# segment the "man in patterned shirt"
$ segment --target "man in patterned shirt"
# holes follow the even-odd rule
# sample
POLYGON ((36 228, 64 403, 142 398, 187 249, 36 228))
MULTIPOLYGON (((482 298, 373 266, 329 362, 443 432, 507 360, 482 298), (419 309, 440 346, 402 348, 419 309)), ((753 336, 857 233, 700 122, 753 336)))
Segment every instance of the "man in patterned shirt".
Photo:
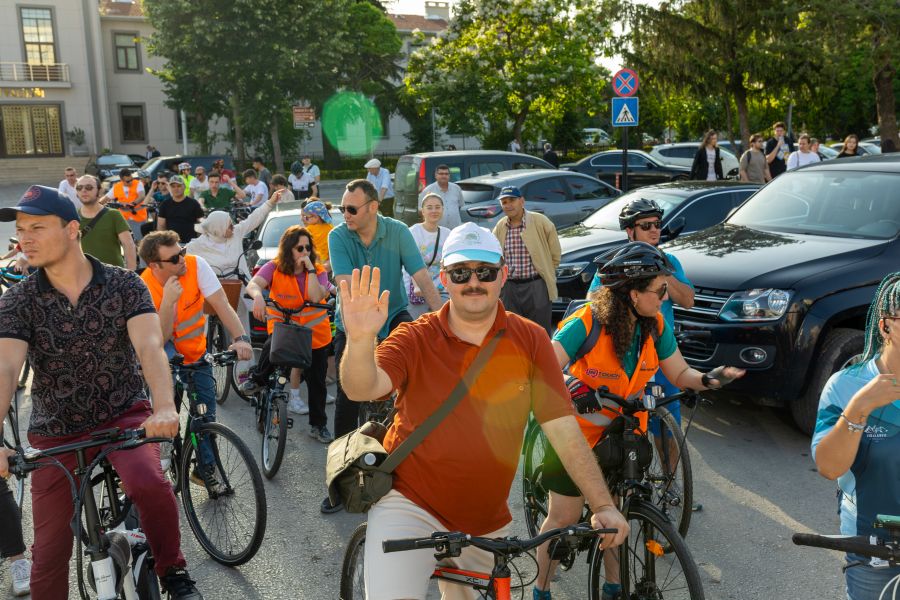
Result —
MULTIPOLYGON (((179 428, 170 373, 163 347, 159 319, 148 289, 134 272, 104 264, 84 254, 79 243, 79 218, 72 203, 50 187, 30 186, 16 207, 0 209, 0 221, 16 221, 16 231, 25 256, 38 271, 0 296, 0 422, 6 416, 26 354, 34 372, 32 387, 33 408, 27 437, 34 448, 48 448, 90 438, 92 432, 113 427, 124 429, 144 427, 148 437, 173 437, 179 428), (152 411, 136 364, 139 359, 154 400, 152 411)), ((112 453, 109 458, 138 510, 156 563, 156 570, 170 598, 203 600, 185 569, 185 560, 181 551, 178 509, 171 487, 161 473, 159 445, 147 443, 132 450, 112 453)), ((71 522, 73 505, 68 481, 58 469, 35 470, 31 478, 34 536, 31 593, 34 599, 67 598, 72 541, 71 522)), ((0 449, 0 476, 8 477, 8 450, 0 449)), ((57 457, 69 469, 75 469, 74 454, 57 457)), ((94 459, 100 448, 88 451, 88 460, 94 459)))
POLYGON ((557 297, 556 278, 556 269, 560 263, 561 249, 555 226, 548 218, 541 214, 525 210, 525 198, 516 186, 507 186, 502 189, 499 198, 505 216, 498 222, 493 231, 503 247, 504 256, 509 269, 509 277, 501 292, 501 299, 506 310, 530 319, 552 334, 552 300, 557 297))

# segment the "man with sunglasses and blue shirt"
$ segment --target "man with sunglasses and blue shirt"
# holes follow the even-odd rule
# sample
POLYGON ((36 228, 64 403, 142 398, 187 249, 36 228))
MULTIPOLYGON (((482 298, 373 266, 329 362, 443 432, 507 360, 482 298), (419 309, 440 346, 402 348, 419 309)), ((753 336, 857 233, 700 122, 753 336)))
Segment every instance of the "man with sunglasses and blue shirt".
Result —
MULTIPOLYGON (((414 320, 407 310, 408 300, 402 276, 403 269, 410 273, 432 311, 440 309, 443 303, 422 258, 414 238, 404 223, 379 214, 380 200, 378 191, 370 181, 359 179, 348 182, 339 209, 344 215, 344 222, 331 231, 328 238, 329 252, 335 282, 348 281, 354 270, 367 266, 380 269, 382 288, 391 291, 387 318, 377 335, 381 339, 385 339, 398 324, 414 320)), ((342 299, 339 293, 335 324, 334 349, 338 380, 334 417, 335 439, 358 428, 359 405, 348 398, 340 384, 340 366, 347 339, 343 325, 341 305, 342 299)), ((320 507, 323 513, 336 512, 342 508, 341 504, 334 505, 327 496, 320 507)))

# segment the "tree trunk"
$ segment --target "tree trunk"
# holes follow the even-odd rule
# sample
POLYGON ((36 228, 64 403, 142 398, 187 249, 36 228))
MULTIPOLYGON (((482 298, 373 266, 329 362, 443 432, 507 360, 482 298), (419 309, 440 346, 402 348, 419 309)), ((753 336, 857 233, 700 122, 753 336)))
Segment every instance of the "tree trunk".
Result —
POLYGON ((746 90, 740 82, 733 91, 734 100, 737 108, 740 133, 742 145, 743 149, 749 149, 749 140, 750 136, 748 111, 746 90))
POLYGON ((235 131, 234 138, 236 156, 236 160, 238 164, 238 171, 245 165, 246 159, 239 105, 238 99, 235 95, 231 95, 230 100, 232 111, 232 122, 235 131))
POLYGON ((271 140, 272 140, 275 168, 276 173, 281 173, 284 169, 284 163, 281 149, 277 119, 274 119, 271 128, 271 140))
POLYGON ((893 87, 896 70, 890 60, 889 54, 885 51, 876 63, 876 68, 874 80, 879 129, 879 133, 883 145, 886 140, 892 140, 895 151, 900 150, 900 136, 898 136, 898 128, 896 112, 896 101, 893 87))
POLYGON ((520 148, 520 151, 525 152, 525 146, 521 138, 524 125, 528 112, 527 110, 524 110, 515 116, 513 128, 513 137, 517 142, 520 148))

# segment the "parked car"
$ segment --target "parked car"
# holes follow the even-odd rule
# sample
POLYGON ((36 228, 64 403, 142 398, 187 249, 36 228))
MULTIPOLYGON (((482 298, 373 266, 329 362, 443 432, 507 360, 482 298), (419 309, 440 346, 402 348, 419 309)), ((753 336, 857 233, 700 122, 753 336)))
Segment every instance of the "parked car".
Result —
MULTIPOLYGON (((695 156, 700 146, 700 142, 687 142, 683 143, 673 143, 654 146, 648 154, 662 163, 691 167, 695 156)), ((726 178, 735 179, 739 177, 739 160, 731 151, 720 147, 720 160, 722 164, 722 171, 726 178)))
MULTIPOLYGON (((651 157, 645 152, 637 150, 628 150, 628 180, 630 189, 669 181, 686 180, 690 174, 690 168, 681 166, 664 164, 651 157)), ((617 177, 622 171, 622 150, 609 150, 588 156, 575 163, 561 164, 560 169, 582 173, 594 177, 616 187, 617 177)))
MULTIPOLYGON (((235 170, 232 157, 227 155, 209 155, 205 156, 197 155, 184 156, 176 155, 174 156, 156 157, 145 162, 139 169, 147 173, 151 180, 155 180, 159 172, 168 171, 172 173, 177 173, 177 165, 183 162, 188 162, 192 167, 192 175, 194 169, 199 166, 203 167, 207 173, 211 172, 213 163, 218 160, 224 160, 224 165, 226 169, 235 170)), ((119 180, 117 175, 109 179, 111 185, 119 180)))
POLYGON ((127 154, 138 167, 142 166, 144 163, 148 162, 149 159, 146 158, 146 156, 138 154, 127 154))
POLYGON ((683 233, 695 232, 721 222, 727 214, 762 187, 755 183, 687 181, 652 185, 621 195, 577 225, 559 231, 562 256, 557 272, 558 297, 553 304, 553 314, 556 319, 560 318, 571 300, 584 299, 597 268, 594 258, 627 241, 626 233, 619 229, 618 215, 627 203, 637 198, 645 198, 655 200, 664 211, 662 222, 662 240, 669 240, 683 233))
MULTIPOLYGON (((881 154, 880 144, 860 141, 858 144, 858 148, 862 155, 876 155, 881 154)), ((839 142, 830 146, 830 147, 839 153, 843 147, 843 142, 839 142)))
POLYGON ((839 151, 831 147, 827 146, 823 143, 821 143, 818 150, 818 154, 821 160, 828 160, 838 157, 839 151))
POLYGON ((430 152, 405 155, 398 160, 394 175, 394 217, 410 225, 420 221, 418 206, 418 196, 422 189, 434 181, 434 169, 442 163, 450 167, 451 181, 455 182, 473 177, 514 169, 552 169, 552 165, 541 159, 527 154, 488 150, 473 150, 471 151, 452 151, 430 152))
POLYGON ((101 154, 90 160, 85 168, 85 173, 97 176, 102 181, 115 176, 117 181, 119 171, 124 168, 137 169, 135 162, 126 154, 101 154))
POLYGON ((608 147, 612 144, 612 140, 608 133, 604 130, 599 128, 585 128, 581 130, 582 134, 582 141, 585 146, 590 147, 608 147))
POLYGON ((574 224, 618 196, 620 192, 615 188, 594 178, 578 173, 568 173, 553 169, 536 169, 532 170, 510 170, 472 178, 458 182, 462 189, 463 201, 462 219, 492 229, 503 213, 498 197, 504 186, 518 186, 525 198, 527 210, 545 214, 559 228, 574 224))
POLYGON ((717 143, 720 149, 726 150, 739 159, 743 154, 743 145, 741 140, 735 140, 735 145, 731 144, 730 140, 724 139, 720 139, 717 143))
POLYGON ((675 308, 676 327, 699 336, 680 348, 690 365, 702 370, 724 364, 747 368, 747 375, 730 386, 728 392, 743 394, 759 404, 789 407, 798 426, 808 434, 813 429, 821 390, 832 373, 852 363, 862 353, 867 309, 883 276, 898 270, 900 255, 900 155, 881 155, 819 162, 777 177, 737 209, 724 223, 668 243, 666 249, 675 253, 696 288, 695 305, 690 309, 675 308))

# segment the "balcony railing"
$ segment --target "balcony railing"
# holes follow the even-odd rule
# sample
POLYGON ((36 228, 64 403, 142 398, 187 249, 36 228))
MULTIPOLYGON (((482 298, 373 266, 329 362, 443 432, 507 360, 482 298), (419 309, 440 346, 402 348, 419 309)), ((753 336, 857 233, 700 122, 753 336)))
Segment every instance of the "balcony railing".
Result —
POLYGON ((40 64, 33 64, 17 62, 0 62, 0 80, 5 81, 34 82, 69 82, 69 68, 68 64, 62 63, 40 64))

